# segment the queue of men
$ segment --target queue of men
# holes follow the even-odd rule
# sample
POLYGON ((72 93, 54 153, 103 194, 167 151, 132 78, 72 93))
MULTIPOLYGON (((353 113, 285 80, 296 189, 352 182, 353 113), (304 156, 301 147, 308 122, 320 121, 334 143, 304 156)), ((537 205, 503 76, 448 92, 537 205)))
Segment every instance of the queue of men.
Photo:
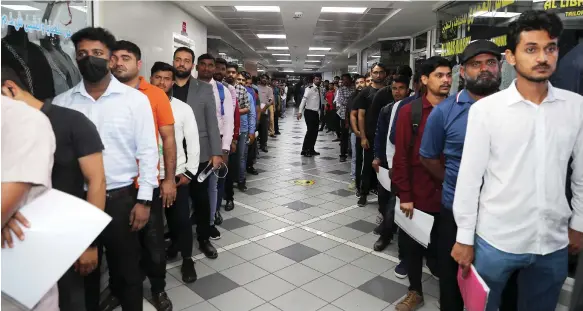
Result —
MULTIPOLYGON (((193 255, 192 225, 196 225, 196 234, 200 251, 208 258, 218 258, 218 253, 211 240, 222 238, 216 226, 222 222, 220 210, 224 198, 226 211, 234 209, 234 182, 240 191, 246 191, 246 173, 258 174, 254 167, 258 148, 267 153, 267 135, 270 121, 274 125, 272 135, 279 134, 277 124, 268 113, 281 99, 277 81, 273 82, 276 92, 268 86, 269 76, 263 76, 257 91, 252 87, 252 77, 245 71, 239 72, 238 66, 206 54, 196 57, 191 49, 182 46, 175 51, 172 64, 156 61, 150 70, 150 80, 139 75, 143 65, 141 50, 136 44, 124 40, 118 41, 106 29, 89 27, 79 31, 72 36, 77 63, 84 81, 53 99, 41 102, 28 92, 14 71, 2 67, 2 132, 26 140, 24 144, 6 139, 3 144, 2 165, 3 201, 3 247, 13 247, 12 234, 23 240, 21 227, 29 224, 17 210, 44 189, 53 188, 86 200, 112 217, 112 222, 34 309, 41 310, 113 310, 119 306, 130 311, 143 309, 143 281, 146 276, 151 284, 151 303, 158 310, 170 311, 173 307, 165 290, 166 262, 180 255, 182 280, 186 283, 196 282, 197 277, 193 255), (109 274, 108 295, 105 300, 100 300, 101 259, 104 251, 109 274), (259 147, 256 140, 257 126, 261 121, 266 126, 259 147), (171 245, 166 248, 164 218, 167 222, 171 245), (207 178, 198 178, 204 170, 213 170, 207 178), (197 79, 190 73, 196 68, 197 79)), ((20 310, 3 297, 2 308, 20 310)))

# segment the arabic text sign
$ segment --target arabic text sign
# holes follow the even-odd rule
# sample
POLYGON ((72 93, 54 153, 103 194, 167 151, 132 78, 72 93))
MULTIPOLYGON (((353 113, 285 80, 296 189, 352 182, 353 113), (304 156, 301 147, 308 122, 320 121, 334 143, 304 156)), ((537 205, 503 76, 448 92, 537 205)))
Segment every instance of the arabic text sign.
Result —
POLYGON ((12 11, 8 15, 4 14, 1 19, 2 23, 2 28, 9 26, 13 27, 17 30, 24 29, 27 33, 34 32, 39 32, 43 35, 53 36, 56 35, 62 36, 65 38, 71 37, 72 33, 71 29, 62 28, 57 24, 52 24, 45 20, 45 22, 32 21, 24 20, 19 12, 18 16, 15 20, 12 15, 12 11))

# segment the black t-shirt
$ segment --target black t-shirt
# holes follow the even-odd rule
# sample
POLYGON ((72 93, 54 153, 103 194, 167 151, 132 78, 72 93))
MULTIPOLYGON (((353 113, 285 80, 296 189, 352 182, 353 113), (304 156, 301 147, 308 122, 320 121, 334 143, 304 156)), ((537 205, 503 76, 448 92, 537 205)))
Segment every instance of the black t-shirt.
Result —
POLYGON ((56 189, 80 198, 84 198, 84 188, 85 180, 80 167, 78 159, 96 153, 104 151, 104 147, 97 130, 94 124, 86 116, 79 112, 71 109, 53 105, 47 99, 41 110, 48 118, 51 123, 56 140, 56 148, 54 158, 54 163, 52 173, 52 187, 56 189))
POLYGON ((374 140, 374 136, 378 119, 380 108, 376 109, 370 109, 373 105, 373 101, 376 94, 379 90, 371 86, 364 88, 355 100, 355 109, 361 109, 365 110, 365 131, 366 136, 371 144, 374 140))
POLYGON ((186 103, 187 103, 187 100, 189 88, 190 78, 184 86, 179 86, 176 84, 174 84, 173 88, 173 92, 172 96, 186 103))

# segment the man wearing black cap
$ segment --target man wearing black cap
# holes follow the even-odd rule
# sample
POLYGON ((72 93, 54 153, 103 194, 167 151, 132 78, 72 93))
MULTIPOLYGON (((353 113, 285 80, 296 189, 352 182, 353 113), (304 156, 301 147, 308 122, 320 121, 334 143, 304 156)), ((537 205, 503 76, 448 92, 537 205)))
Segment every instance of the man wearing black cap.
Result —
POLYGON ((436 179, 443 180, 442 201, 442 207, 440 213, 440 228, 438 242, 438 253, 440 285, 441 310, 462 311, 464 306, 457 281, 458 263, 450 256, 452 248, 456 241, 457 227, 453 216, 452 209, 457 177, 462 155, 469 108, 477 100, 497 92, 501 82, 500 73, 500 61, 501 55, 498 48, 493 42, 485 40, 477 40, 468 45, 460 57, 461 66, 460 73, 466 83, 465 88, 455 95, 449 97, 434 108, 427 121, 420 150, 421 162, 436 179), (442 153, 445 157, 445 170, 441 160, 442 153))

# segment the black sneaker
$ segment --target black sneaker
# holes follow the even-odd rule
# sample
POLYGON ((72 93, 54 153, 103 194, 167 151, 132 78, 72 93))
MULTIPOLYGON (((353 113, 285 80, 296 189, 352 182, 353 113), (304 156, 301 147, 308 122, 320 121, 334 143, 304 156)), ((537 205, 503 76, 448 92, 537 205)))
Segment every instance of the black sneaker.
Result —
POLYGON ((199 249, 205 256, 206 257, 210 259, 214 259, 218 258, 218 253, 216 249, 209 240, 205 240, 203 241, 199 241, 199 249))
POLYGON ((235 206, 234 205, 234 201, 232 200, 227 200, 225 206, 225 211, 231 211, 233 210, 235 206))
POLYGON ((166 292, 160 292, 162 293, 153 294, 150 302, 154 307, 157 311, 172 311, 173 306, 166 292))
POLYGON ((214 223, 216 225, 221 225, 223 222, 223 218, 219 210, 217 210, 215 214, 215 218, 214 223))
POLYGON ((248 167, 247 169, 247 173, 254 175, 258 175, 260 173, 253 167, 248 167))
POLYGON ((239 183, 238 183, 237 187, 241 192, 245 192, 249 189, 246 186, 245 182, 241 182, 239 183))
POLYGON ((182 268, 181 266, 182 279, 184 283, 192 283, 196 281, 197 280, 197 276, 195 268, 195 264, 192 258, 185 258, 184 260, 183 258, 182 268))
POLYGON ((215 225, 214 225, 210 227, 210 239, 215 240, 217 240, 221 238, 221 234, 218 229, 217 229, 215 225))
POLYGON ((340 162, 346 162, 347 160, 347 156, 340 156, 340 162))
POLYGON ((114 310, 121 305, 121 303, 119 299, 112 294, 110 293, 103 301, 100 305, 99 308, 100 311, 112 311, 114 310))
POLYGON ((381 236, 375 243, 373 247, 374 251, 381 252, 388 247, 391 242, 391 240, 383 237, 381 236))
POLYGON ((365 195, 361 195, 357 203, 357 204, 359 207, 363 207, 367 205, 368 201, 367 203, 367 196, 365 195))
POLYGON ((314 156, 319 156, 320 154, 320 153, 314 150, 313 150, 309 153, 314 156))

